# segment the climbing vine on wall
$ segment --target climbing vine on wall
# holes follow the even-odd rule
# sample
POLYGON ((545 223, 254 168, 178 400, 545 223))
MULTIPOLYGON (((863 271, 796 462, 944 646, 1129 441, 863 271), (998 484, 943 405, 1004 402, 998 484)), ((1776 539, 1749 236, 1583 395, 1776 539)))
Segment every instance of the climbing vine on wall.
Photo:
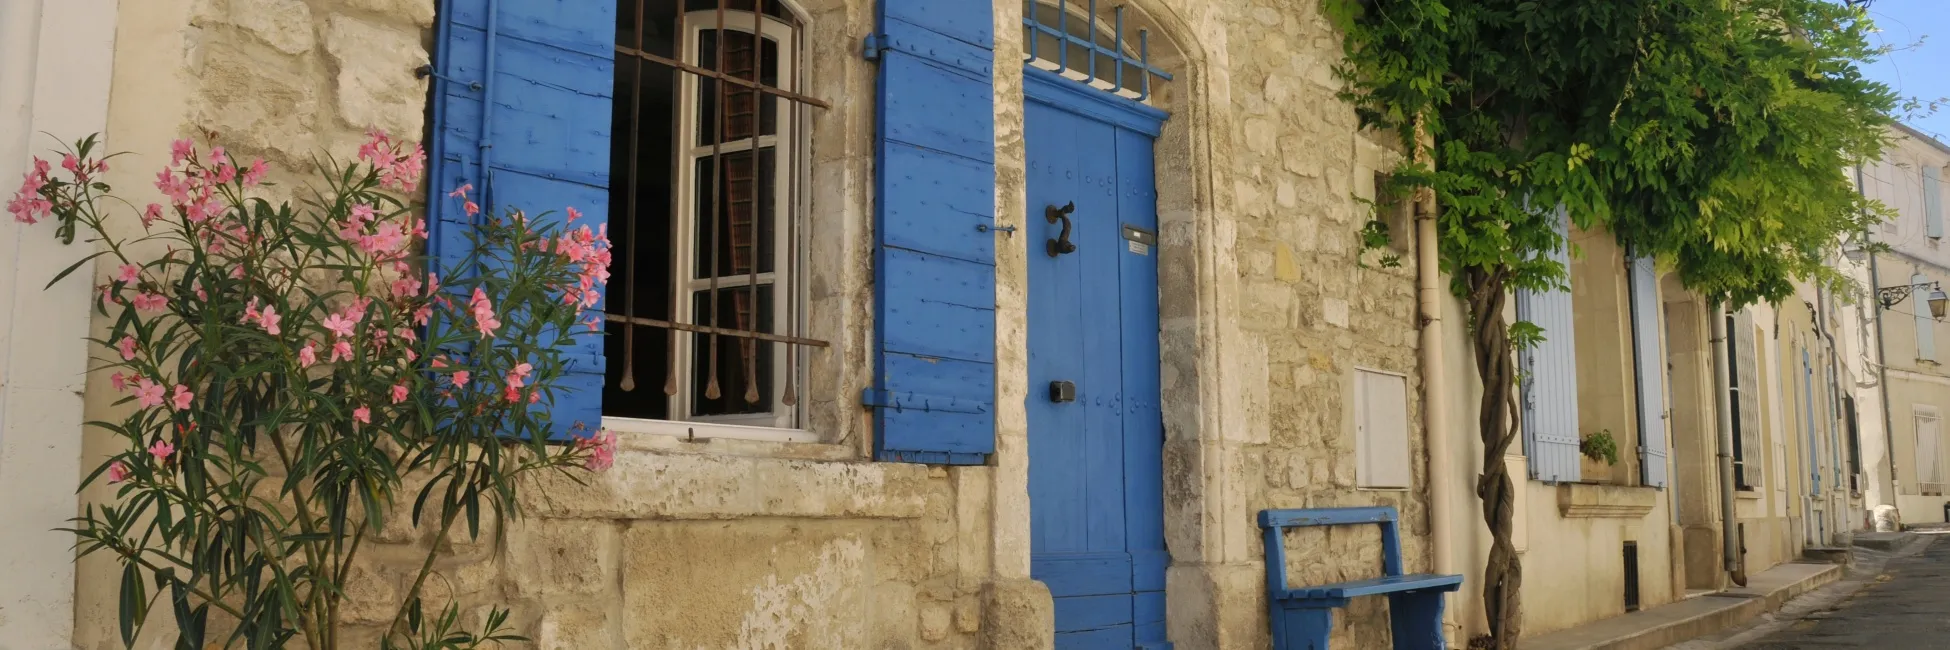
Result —
POLYGON ((1841 238, 1864 229, 1887 212, 1858 194, 1843 169, 1879 155, 1896 97, 1886 86, 1864 78, 1857 65, 1878 55, 1864 9, 1834 0, 1617 0, 1606 2, 1549 2, 1541 0, 1322 0, 1344 34, 1343 91, 1367 126, 1395 130, 1416 155, 1396 169, 1393 184, 1434 201, 1441 263, 1469 312, 1474 359, 1485 389, 1478 410, 1485 455, 1477 486, 1493 541, 1482 587, 1492 648, 1514 648, 1520 635, 1521 567, 1510 540, 1515 489, 1500 460, 1515 439, 1513 330, 1502 314, 1510 290, 1563 287, 1568 270, 1545 254, 1568 244, 1553 228, 1556 207, 1565 207, 1577 227, 1611 232, 1630 251, 1659 258, 1693 291, 1734 305, 1785 298, 1796 280, 1843 282, 1824 262, 1841 238))

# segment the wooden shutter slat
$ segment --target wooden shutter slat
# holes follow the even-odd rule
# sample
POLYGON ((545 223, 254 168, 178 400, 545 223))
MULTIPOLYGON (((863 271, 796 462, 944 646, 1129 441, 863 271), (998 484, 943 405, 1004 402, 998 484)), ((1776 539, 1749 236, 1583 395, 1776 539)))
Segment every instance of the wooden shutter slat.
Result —
MULTIPOLYGON (((453 278, 459 262, 469 255, 467 234, 479 220, 512 208, 536 215, 575 207, 585 215, 575 225, 601 229, 607 221, 614 55, 615 5, 571 0, 452 0, 443 11, 436 36, 433 123, 429 160, 429 253, 444 278, 453 278), (484 212, 470 217, 445 193, 463 184, 471 184, 484 212)), ((553 436, 569 436, 577 426, 599 428, 605 364, 601 335, 576 327, 574 347, 566 355, 565 375, 556 381, 550 413, 553 436)), ((601 317, 601 304, 587 317, 601 317)))
MULTIPOLYGON (((1542 328, 1544 340, 1523 353, 1523 367, 1528 380, 1523 390, 1524 428, 1532 478, 1551 482, 1578 481, 1581 475, 1580 433, 1578 427, 1576 356, 1573 302, 1571 290, 1519 291, 1517 295, 1518 317, 1542 328)), ((1568 271, 1570 263, 1567 212, 1559 208, 1557 228, 1566 245, 1549 254, 1568 271)))
POLYGON ((1635 366, 1637 383, 1641 480, 1644 485, 1662 487, 1667 483, 1667 460, 1664 377, 1664 354, 1662 345, 1656 268, 1651 258, 1635 258, 1631 261, 1629 278, 1635 366))
POLYGON ((994 158, 993 7, 991 0, 880 0, 877 33, 868 40, 868 56, 879 61, 877 93, 874 261, 875 296, 874 381, 861 400, 874 411, 875 458, 888 461, 981 465, 994 448, 995 348, 994 158))

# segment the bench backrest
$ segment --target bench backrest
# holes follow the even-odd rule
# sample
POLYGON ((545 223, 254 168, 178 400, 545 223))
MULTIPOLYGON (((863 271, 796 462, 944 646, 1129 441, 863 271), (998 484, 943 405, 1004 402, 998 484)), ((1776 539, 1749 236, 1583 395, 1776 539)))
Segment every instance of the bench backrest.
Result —
POLYGON ((1383 546, 1383 568, 1385 576, 1401 576, 1403 572, 1396 509, 1388 506, 1374 507, 1264 510, 1259 513, 1259 524, 1263 530, 1266 557, 1268 586, 1276 593, 1288 590, 1285 572, 1285 555, 1282 532, 1283 528, 1363 524, 1377 524, 1381 526, 1383 546))

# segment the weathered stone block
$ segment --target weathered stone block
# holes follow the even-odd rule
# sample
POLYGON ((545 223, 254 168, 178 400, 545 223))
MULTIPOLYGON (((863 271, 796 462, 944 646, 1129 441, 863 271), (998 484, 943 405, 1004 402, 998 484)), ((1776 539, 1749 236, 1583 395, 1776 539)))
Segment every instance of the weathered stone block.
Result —
POLYGON ((315 45, 311 12, 306 4, 298 0, 228 0, 228 10, 224 15, 224 21, 242 29, 285 54, 300 54, 310 51, 315 45))
POLYGON ((355 127, 380 129, 395 134, 418 134, 422 130, 426 91, 425 83, 414 76, 414 70, 428 60, 418 31, 373 23, 341 15, 332 17, 326 30, 326 46, 337 67, 336 88, 337 104, 341 120, 355 127))
POLYGON ((294 167, 307 167, 317 142, 314 130, 318 105, 313 83, 302 72, 280 64, 267 51, 243 45, 212 45, 205 50, 199 78, 203 89, 192 109, 192 121, 198 128, 218 133, 223 141, 250 152, 263 152, 270 160, 294 167))
POLYGON ((342 0, 347 7, 374 12, 382 16, 404 20, 420 26, 431 26, 435 17, 436 0, 342 0))
POLYGON ((930 642, 943 640, 948 636, 951 630, 951 614, 947 607, 937 604, 932 604, 922 607, 920 621, 920 634, 923 639, 930 642))
MULTIPOLYGON (((874 595, 873 564, 884 559, 869 543, 871 524, 855 522, 751 520, 716 522, 637 522, 624 534, 622 579, 625 647, 638 648, 866 648, 874 595)), ((911 552, 926 554, 924 547, 911 552)))
POLYGON ((925 510, 924 494, 933 488, 925 466, 889 463, 812 461, 748 457, 674 454, 625 450, 619 453, 615 467, 582 483, 549 473, 522 490, 525 511, 542 518, 559 517, 632 519, 715 519, 754 516, 908 518, 921 517, 925 510))
POLYGON ((1054 606, 1048 587, 1039 581, 1019 579, 991 582, 985 590, 985 621, 983 628, 985 647, 1021 650, 1047 650, 1053 647, 1054 627, 1054 606))
POLYGON ((343 622, 350 624, 361 624, 384 623, 393 619, 400 604, 399 588, 392 579, 375 568, 362 563, 355 562, 343 586, 345 594, 340 606, 340 615, 343 622))
POLYGON ((613 581, 615 572, 612 550, 617 542, 617 532, 610 523, 598 521, 526 519, 509 524, 505 554, 509 587, 513 593, 526 596, 548 596, 603 593, 613 581))
POLYGON ((601 605, 577 604, 550 607, 542 616, 534 635, 538 650, 593 650, 612 647, 612 627, 607 608, 601 605))

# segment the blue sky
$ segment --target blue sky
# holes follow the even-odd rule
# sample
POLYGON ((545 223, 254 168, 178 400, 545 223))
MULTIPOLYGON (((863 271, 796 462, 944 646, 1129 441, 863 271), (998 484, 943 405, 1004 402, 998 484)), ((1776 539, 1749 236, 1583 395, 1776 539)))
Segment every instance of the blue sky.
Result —
MULTIPOLYGON (((1865 67, 1866 74, 1891 86, 1901 96, 1928 100, 1950 97, 1950 3, 1945 0, 1873 0, 1869 12, 1881 32, 1878 36, 1882 43, 1896 49, 1883 59, 1865 67)), ((1950 104, 1932 114, 1904 120, 1912 127, 1946 141, 1950 139, 1950 104)))

